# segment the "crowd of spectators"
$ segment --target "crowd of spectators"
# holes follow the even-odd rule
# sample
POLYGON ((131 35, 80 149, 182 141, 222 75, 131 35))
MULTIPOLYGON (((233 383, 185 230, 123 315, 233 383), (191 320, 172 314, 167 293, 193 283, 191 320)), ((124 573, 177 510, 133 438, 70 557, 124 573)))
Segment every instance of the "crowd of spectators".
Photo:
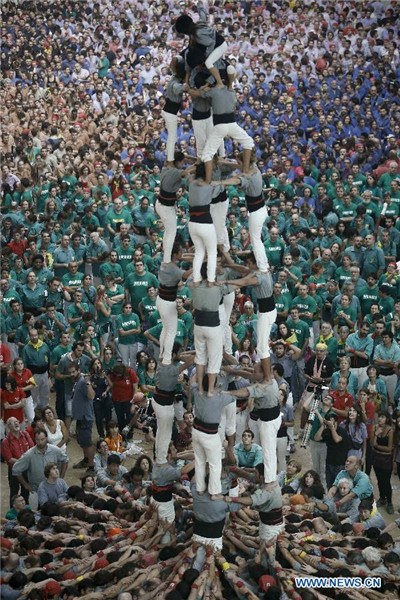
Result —
MULTIPOLYGON (((3 1, 1 64, 1 161, 2 165, 0 351, 3 466, 8 468, 10 509, 3 520, 1 547, 2 596, 7 600, 48 598, 170 598, 296 598, 345 597, 336 589, 301 590, 293 580, 298 574, 383 578, 379 590, 346 591, 347 598, 399 598, 400 548, 390 534, 400 523, 386 518, 395 512, 392 481, 400 476, 400 277, 400 105, 399 2, 386 0, 364 1, 215 2, 206 6, 209 23, 224 36, 228 49, 224 59, 236 70, 237 122, 254 141, 268 215, 261 236, 273 278, 277 319, 270 334, 273 375, 280 389, 282 424, 278 433, 277 460, 285 526, 275 545, 259 548, 259 467, 263 460, 255 414, 239 396, 257 366, 257 300, 251 287, 237 288, 230 324, 233 357, 224 356, 236 378, 231 389, 237 392, 236 434, 229 441, 223 470, 225 497, 214 501, 197 493, 193 477, 191 367, 181 370, 176 396, 184 410, 176 413, 169 459, 174 464, 175 523, 160 519, 152 499, 152 454, 128 457, 139 428, 152 446, 158 425, 151 404, 155 390, 162 324, 156 305, 164 226, 154 207, 160 193, 160 173, 166 161, 167 133, 162 115, 172 59, 183 51, 187 42, 172 26, 183 10, 197 20, 197 5, 185 1, 3 1), (229 513, 223 532, 223 548, 213 552, 192 540, 197 518, 229 513), (67 444, 75 434, 83 457, 72 466, 83 473, 80 486, 70 485, 67 444), (313 469, 304 469, 296 458, 302 443, 313 469)), ((229 210, 227 217, 231 261, 241 267, 252 250, 244 192, 236 185, 228 185, 229 210)), ((188 353, 193 349, 192 289, 181 281, 177 298, 178 326, 175 341, 188 353)), ((178 119, 177 149, 184 153, 186 167, 198 157, 192 121, 192 96, 185 91, 178 119)), ((189 233, 188 186, 185 178, 177 195, 177 240, 184 254, 179 266, 189 271, 193 246, 189 233)), ((240 147, 232 139, 225 139, 225 157, 240 166, 240 147)))

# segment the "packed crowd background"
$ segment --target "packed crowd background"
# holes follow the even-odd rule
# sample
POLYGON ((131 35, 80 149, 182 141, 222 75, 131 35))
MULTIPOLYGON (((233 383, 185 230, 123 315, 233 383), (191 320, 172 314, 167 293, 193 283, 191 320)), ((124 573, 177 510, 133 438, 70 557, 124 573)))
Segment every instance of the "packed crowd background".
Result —
POLYGON ((400 548, 393 493, 400 474, 400 243, 400 106, 399 3, 394 1, 213 2, 215 3, 74 1, 3 2, 1 61, 1 147, 2 181, 1 228, 1 454, 10 489, 2 494, 1 580, 3 598, 167 599, 240 598, 399 598, 400 548), (192 41, 203 14, 223 54, 221 67, 205 61, 200 81, 179 72, 179 65, 197 60, 192 41), (382 577, 381 588, 374 590, 299 589, 296 575, 382 577), (235 99, 234 123, 224 117, 201 132, 204 99, 211 97, 214 114, 223 113, 217 99, 227 88, 235 99), (223 226, 210 231, 197 199, 213 190, 224 202, 223 226), (227 295, 232 299, 223 328, 209 335, 211 304, 228 311, 227 295), (279 400, 279 424, 271 437, 270 414, 271 389, 279 400), (178 171, 179 181, 171 207, 168 176, 178 171), (246 181, 259 174, 263 192, 257 195, 246 181), (81 453, 75 465, 69 465, 69 448, 77 443, 81 453), (222 365, 214 354, 219 341, 224 350, 222 365), (256 236, 254 215, 265 212, 256 236), (215 140, 222 124, 231 136, 215 140), (179 278, 171 303, 172 276, 179 278), (309 470, 298 460, 306 451, 309 470), (274 313, 274 323, 265 324, 265 316, 274 313))

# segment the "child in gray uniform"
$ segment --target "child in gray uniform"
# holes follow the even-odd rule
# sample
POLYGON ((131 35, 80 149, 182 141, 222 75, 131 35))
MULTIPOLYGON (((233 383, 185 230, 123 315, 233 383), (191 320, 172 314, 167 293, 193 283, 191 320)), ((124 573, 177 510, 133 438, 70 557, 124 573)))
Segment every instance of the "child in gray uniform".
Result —
POLYGON ((182 180, 193 166, 183 171, 185 157, 182 152, 175 152, 172 166, 169 162, 163 167, 160 177, 160 193, 155 205, 156 211, 160 217, 164 226, 163 249, 163 260, 166 264, 171 262, 171 254, 177 231, 176 207, 177 191, 182 187, 182 180))
POLYGON ((189 88, 184 82, 185 74, 185 65, 182 57, 175 57, 171 60, 170 67, 173 74, 168 84, 166 91, 166 102, 161 114, 164 119, 166 128, 168 133, 167 144, 167 166, 173 166, 175 147, 177 137, 178 113, 181 107, 182 97, 183 92, 189 88))

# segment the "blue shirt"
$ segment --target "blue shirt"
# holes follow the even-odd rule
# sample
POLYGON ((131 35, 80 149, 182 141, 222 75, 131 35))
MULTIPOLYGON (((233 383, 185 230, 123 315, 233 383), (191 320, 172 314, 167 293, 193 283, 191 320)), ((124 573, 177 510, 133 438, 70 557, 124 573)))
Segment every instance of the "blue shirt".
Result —
POLYGON ((368 475, 360 470, 358 470, 353 478, 348 474, 346 470, 341 470, 337 476, 332 486, 338 487, 339 479, 345 478, 353 482, 354 486, 351 490, 360 500, 367 499, 371 496, 373 492, 373 488, 372 484, 368 475))
POLYGON ((250 450, 246 450, 242 442, 235 445, 234 450, 235 455, 238 461, 239 467, 245 467, 252 468, 259 464, 263 462, 263 458, 262 449, 258 444, 252 444, 250 450))

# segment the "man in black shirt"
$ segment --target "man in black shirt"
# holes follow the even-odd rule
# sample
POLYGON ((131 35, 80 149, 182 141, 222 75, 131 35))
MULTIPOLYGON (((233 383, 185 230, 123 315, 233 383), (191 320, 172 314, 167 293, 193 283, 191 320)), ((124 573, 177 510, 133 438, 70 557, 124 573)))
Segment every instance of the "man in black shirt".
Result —
POLYGON ((320 422, 320 427, 313 440, 325 442, 327 447, 326 470, 326 477, 327 489, 330 489, 337 475, 344 467, 351 444, 350 437, 344 424, 338 425, 338 417, 334 414, 330 414, 326 420, 316 410, 316 414, 320 422))

